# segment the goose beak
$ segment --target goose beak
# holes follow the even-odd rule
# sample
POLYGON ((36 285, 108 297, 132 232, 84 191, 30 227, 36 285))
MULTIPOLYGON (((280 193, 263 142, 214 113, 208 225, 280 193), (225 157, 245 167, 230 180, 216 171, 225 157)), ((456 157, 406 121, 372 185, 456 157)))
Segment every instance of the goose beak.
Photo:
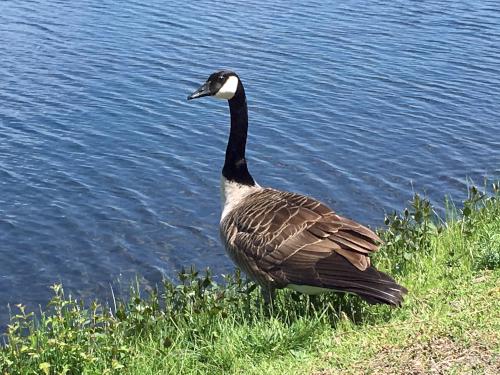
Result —
POLYGON ((208 82, 206 82, 199 88, 197 90, 187 97, 187 101, 188 100, 194 99, 206 96, 210 96, 211 94, 208 82))

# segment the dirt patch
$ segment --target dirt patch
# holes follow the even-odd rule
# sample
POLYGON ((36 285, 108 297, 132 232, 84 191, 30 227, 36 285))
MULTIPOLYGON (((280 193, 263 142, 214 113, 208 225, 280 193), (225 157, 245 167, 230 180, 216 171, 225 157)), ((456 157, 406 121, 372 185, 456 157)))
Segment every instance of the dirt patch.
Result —
POLYGON ((360 374, 389 374, 393 375, 450 374, 500 374, 500 357, 492 348, 484 343, 488 341, 491 345, 492 340, 473 340, 466 344, 455 342, 449 338, 439 337, 423 342, 415 343, 404 348, 384 347, 369 361, 352 365, 349 369, 338 370, 328 369, 313 373, 312 375, 360 374))

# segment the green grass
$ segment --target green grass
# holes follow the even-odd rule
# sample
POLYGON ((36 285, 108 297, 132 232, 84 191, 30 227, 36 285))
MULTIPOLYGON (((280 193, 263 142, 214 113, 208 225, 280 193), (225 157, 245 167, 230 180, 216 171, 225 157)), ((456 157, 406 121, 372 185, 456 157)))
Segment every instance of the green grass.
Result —
POLYGON ((165 282, 157 292, 140 296, 137 285, 131 288, 131 297, 126 301, 116 301, 109 307, 95 302, 85 305, 64 293, 62 286, 54 285, 54 299, 36 318, 22 306, 18 305, 8 327, 0 353, 0 374, 311 374, 355 374, 500 373, 499 343, 500 321, 500 197, 496 184, 493 195, 487 196, 472 187, 462 210, 450 207, 448 218, 440 222, 435 216, 429 202, 416 196, 408 210, 386 217, 387 230, 379 232, 387 243, 373 260, 377 267, 390 273, 410 290, 403 307, 396 309, 385 306, 370 306, 354 296, 331 295, 315 297, 302 296, 290 291, 281 291, 271 309, 261 303, 259 288, 241 278, 238 272, 228 276, 218 285, 212 275, 191 270, 180 274, 180 284, 165 282))

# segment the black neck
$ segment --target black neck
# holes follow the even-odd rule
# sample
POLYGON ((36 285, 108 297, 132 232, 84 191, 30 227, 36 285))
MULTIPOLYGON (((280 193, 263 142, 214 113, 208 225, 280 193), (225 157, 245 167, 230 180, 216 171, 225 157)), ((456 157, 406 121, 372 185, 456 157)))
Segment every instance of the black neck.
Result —
POLYGON ((237 90, 233 98, 228 101, 230 109, 231 123, 230 133, 225 156, 225 162, 222 173, 227 180, 236 182, 241 184, 253 186, 255 182, 249 172, 245 158, 245 153, 248 125, 248 112, 245 92, 242 84, 239 81, 237 90))

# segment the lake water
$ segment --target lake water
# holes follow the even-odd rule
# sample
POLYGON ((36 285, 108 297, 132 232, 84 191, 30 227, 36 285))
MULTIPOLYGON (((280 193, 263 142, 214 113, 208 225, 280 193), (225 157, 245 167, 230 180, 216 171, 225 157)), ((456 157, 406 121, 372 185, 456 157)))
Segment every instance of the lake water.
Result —
POLYGON ((222 166, 229 121, 227 103, 211 99, 187 102, 185 98, 215 70, 226 67, 237 71, 246 85, 250 112, 250 130, 247 155, 250 169, 259 184, 304 193, 319 198, 344 215, 374 226, 382 225, 384 213, 402 209, 415 191, 426 194, 439 205, 447 193, 458 201, 465 197, 467 178, 483 184, 484 176, 500 179, 500 9, 497 1, 349 1, 341 2, 313 1, 301 6, 289 1, 251 1, 228 4, 211 1, 182 2, 172 1, 124 2, 96 0, 84 1, 0 1, 0 324, 7 323, 7 304, 23 302, 33 308, 48 301, 51 283, 62 282, 75 296, 109 298, 111 285, 126 285, 137 273, 144 284, 155 285, 163 276, 171 277, 183 266, 211 267, 218 274, 233 269, 218 240, 220 170, 222 166))

